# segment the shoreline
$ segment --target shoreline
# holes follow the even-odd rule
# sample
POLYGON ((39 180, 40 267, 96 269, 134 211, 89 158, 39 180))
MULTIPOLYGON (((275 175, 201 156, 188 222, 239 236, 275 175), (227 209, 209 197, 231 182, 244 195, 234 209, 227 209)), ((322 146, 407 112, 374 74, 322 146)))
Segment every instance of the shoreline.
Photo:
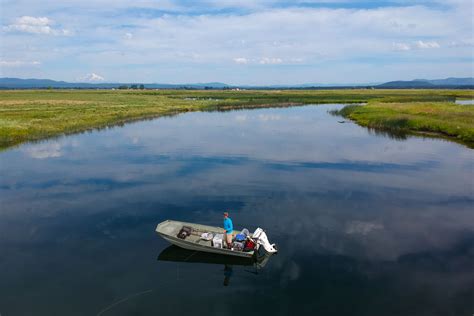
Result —
POLYGON ((396 138, 403 138, 407 136, 417 136, 443 139, 461 144, 469 148, 474 149, 474 107, 448 103, 410 103, 402 105, 398 103, 374 103, 358 108, 349 105, 334 113, 352 121, 359 125, 381 133, 385 133, 396 138))
MULTIPOLYGON (((197 111, 229 111, 234 110, 291 107, 309 104, 344 104, 349 105, 338 112, 342 113, 354 104, 368 103, 362 107, 370 110, 375 104, 379 106, 387 105, 391 110, 401 109, 400 104, 409 107, 423 102, 434 107, 457 98, 474 99, 474 90, 378 90, 352 89, 348 90, 286 90, 282 91, 256 90, 239 91, 173 90, 148 91, 70 90, 6 90, 0 91, 0 152, 27 142, 32 142, 125 124, 133 122, 197 111)), ((348 118, 365 127, 384 130, 383 119, 379 119, 376 124, 366 121, 355 113, 348 118)), ((467 123, 463 122, 463 127, 474 131, 474 120, 467 123)), ((425 130, 419 129, 415 132, 438 132, 443 130, 425 130)), ((394 113, 385 112, 385 118, 390 118, 394 113)), ((446 133, 448 138, 453 138, 453 133, 446 133)), ((448 113, 448 122, 452 113, 448 113)))

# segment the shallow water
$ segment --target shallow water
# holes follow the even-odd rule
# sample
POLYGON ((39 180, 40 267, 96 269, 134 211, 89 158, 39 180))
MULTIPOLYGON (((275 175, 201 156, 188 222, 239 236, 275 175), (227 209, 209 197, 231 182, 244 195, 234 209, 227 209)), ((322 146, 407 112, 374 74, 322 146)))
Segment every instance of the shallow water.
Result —
POLYGON ((472 105, 474 104, 474 100, 456 100, 455 102, 456 104, 465 105, 472 105))
POLYGON ((257 314, 388 315, 470 315, 474 309, 474 181, 474 150, 444 140, 414 137, 402 140, 375 133, 327 113, 339 105, 325 105, 216 113, 190 113, 26 145, 0 153, 0 280, 0 315, 7 315, 227 315, 257 314), (153 232, 156 224, 168 218, 221 226, 221 212, 229 209, 236 228, 265 228, 271 241, 278 244, 279 252, 261 269, 225 259, 173 249, 153 232))

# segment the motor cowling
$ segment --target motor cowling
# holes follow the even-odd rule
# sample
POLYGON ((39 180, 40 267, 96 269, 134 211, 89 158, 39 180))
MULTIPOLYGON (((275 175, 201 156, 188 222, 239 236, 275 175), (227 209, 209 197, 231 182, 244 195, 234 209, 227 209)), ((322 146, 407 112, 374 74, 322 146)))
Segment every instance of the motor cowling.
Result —
POLYGON ((267 236, 263 229, 259 228, 257 228, 254 233, 253 232, 252 238, 257 241, 257 244, 263 246, 265 250, 269 253, 276 253, 277 251, 275 244, 271 244, 269 241, 267 236))

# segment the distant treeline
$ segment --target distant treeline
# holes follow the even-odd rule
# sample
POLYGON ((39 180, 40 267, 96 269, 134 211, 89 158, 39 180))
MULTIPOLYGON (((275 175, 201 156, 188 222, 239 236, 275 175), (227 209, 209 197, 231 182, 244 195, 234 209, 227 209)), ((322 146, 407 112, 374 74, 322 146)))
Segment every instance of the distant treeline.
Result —
POLYGON ((474 85, 462 85, 418 86, 416 87, 408 86, 330 86, 318 87, 320 86, 308 87, 267 87, 263 86, 259 87, 217 87, 205 86, 201 87, 191 86, 156 87, 149 87, 143 84, 138 85, 125 85, 102 87, 96 87, 92 86, 86 87, 58 87, 50 86, 44 87, 40 86, 36 87, 8 87, 0 86, 0 90, 53 90, 51 89, 60 90, 111 90, 115 89, 124 90, 338 90, 361 89, 409 89, 430 89, 434 90, 439 89, 452 89, 456 90, 463 89, 474 89, 474 85))
POLYGON ((117 88, 121 90, 133 89, 137 89, 144 90, 145 88, 146 87, 142 84, 138 85, 136 84, 134 84, 129 86, 127 85, 121 85, 117 88))
POLYGON ((409 81, 393 81, 380 84, 362 84, 326 85, 315 83, 296 85, 263 85, 259 86, 239 85, 229 85, 219 82, 179 84, 147 83, 149 84, 131 83, 73 83, 62 81, 56 81, 48 79, 31 79, 9 78, 0 78, 0 89, 6 90, 9 89, 95 89, 100 90, 109 89, 132 90, 159 89, 182 90, 307 90, 362 89, 474 89, 474 78, 451 78, 432 80, 424 80, 420 79, 409 81))

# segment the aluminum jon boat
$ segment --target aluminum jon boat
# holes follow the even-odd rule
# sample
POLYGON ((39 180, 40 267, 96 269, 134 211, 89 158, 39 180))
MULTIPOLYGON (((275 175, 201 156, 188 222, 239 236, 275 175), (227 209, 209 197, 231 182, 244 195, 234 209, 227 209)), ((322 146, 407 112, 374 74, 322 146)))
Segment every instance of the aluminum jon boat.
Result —
MULTIPOLYGON (((215 239, 207 238, 203 238, 203 233, 205 237, 212 236, 219 236, 225 233, 223 228, 185 222, 169 220, 167 220, 158 224, 156 228, 157 233, 166 240, 175 245, 186 249, 226 255, 251 258, 257 252, 260 247, 262 247, 269 253, 276 253, 277 251, 275 244, 270 244, 265 232, 261 228, 257 228, 253 234, 249 234, 246 238, 252 240, 255 244, 254 250, 246 251, 225 248, 215 242, 215 239), (188 233, 184 238, 181 234, 184 228, 188 233)), ((235 236, 242 232, 234 230, 233 235, 235 236)))

